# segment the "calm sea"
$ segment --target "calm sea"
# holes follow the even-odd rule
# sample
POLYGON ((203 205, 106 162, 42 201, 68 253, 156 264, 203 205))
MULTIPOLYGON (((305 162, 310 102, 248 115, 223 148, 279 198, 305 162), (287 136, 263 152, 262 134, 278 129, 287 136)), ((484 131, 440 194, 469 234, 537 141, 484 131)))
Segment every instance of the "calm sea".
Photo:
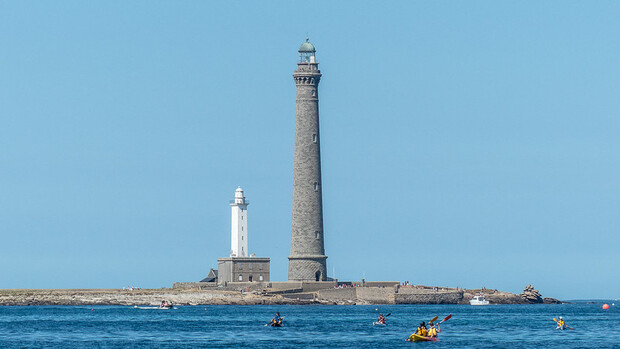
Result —
POLYGON ((194 348, 198 347, 213 348, 247 347, 258 348, 301 348, 322 347, 345 348, 493 348, 620 348, 620 305, 613 306, 607 311, 601 309, 602 303, 594 304, 532 305, 496 305, 477 307, 465 305, 396 305, 374 306, 180 306, 175 310, 142 309, 120 306, 50 306, 0 307, 0 348, 194 348), (443 324, 438 343, 410 343, 404 341, 421 321, 427 321, 437 314, 441 319, 452 313, 452 318, 443 324), (277 310, 285 319, 285 327, 277 328, 264 326, 277 310), (574 330, 558 331, 552 319, 561 315, 574 330), (387 326, 372 326, 379 312, 390 313, 387 326))

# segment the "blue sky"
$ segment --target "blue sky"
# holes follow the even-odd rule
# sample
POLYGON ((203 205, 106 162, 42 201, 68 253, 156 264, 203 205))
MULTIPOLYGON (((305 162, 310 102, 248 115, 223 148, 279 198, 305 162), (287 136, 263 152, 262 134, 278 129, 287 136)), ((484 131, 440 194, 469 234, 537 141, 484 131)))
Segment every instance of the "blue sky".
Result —
POLYGON ((249 200, 249 250, 272 259, 272 280, 286 280, 290 237, 295 99, 293 78, 298 48, 307 34, 315 45, 323 76, 319 90, 321 123, 325 238, 329 272, 342 280, 408 280, 416 284, 495 288, 518 293, 531 282, 543 295, 562 299, 620 297, 620 218, 620 101, 618 94, 620 77, 619 2, 610 1, 516 1, 290 2, 121 1, 99 2, 69 1, 59 2, 0 1, 0 237, 5 245, 0 256, 0 288, 112 288, 130 285, 155 288, 203 278, 230 250, 230 200, 240 184, 249 200))

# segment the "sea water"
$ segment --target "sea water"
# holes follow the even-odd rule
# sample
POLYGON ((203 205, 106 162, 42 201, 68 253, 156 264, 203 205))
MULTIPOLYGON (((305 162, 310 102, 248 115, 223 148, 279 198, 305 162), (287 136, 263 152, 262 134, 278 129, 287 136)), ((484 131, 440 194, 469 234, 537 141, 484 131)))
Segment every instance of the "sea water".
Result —
POLYGON ((431 305, 279 306, 179 306, 174 310, 142 309, 126 306, 0 306, 0 348, 226 348, 237 347, 260 348, 555 348, 620 348, 620 307, 614 305, 608 310, 601 309, 602 303, 592 304, 470 306, 466 305, 431 305), (442 324, 439 342, 410 343, 405 341, 422 320, 426 322, 437 315, 440 320, 450 314, 452 318, 442 324), (284 328, 265 326, 277 311, 284 317, 284 328), (562 317, 573 330, 556 330, 553 318, 562 317), (379 313, 388 314, 386 326, 372 326, 379 313))

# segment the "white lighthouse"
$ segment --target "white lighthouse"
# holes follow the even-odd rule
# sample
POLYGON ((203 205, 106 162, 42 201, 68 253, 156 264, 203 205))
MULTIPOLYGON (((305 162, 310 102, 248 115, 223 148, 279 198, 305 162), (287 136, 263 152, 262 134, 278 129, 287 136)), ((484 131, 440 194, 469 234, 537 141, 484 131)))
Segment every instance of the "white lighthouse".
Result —
MULTIPOLYGON (((230 256, 226 258, 218 258, 218 264, 217 281, 218 285, 230 285, 230 283, 247 282, 269 282, 270 278, 270 259, 258 257, 248 252, 247 229, 247 207, 250 203, 245 199, 243 189, 239 186, 235 192, 234 200, 230 201, 231 211, 231 247, 230 256)), ((247 288, 246 284, 243 288, 247 288)))
POLYGON ((234 200, 230 202, 231 208, 231 248, 230 257, 248 257, 247 226, 247 207, 250 203, 245 200, 244 193, 241 187, 238 187, 235 192, 234 200))

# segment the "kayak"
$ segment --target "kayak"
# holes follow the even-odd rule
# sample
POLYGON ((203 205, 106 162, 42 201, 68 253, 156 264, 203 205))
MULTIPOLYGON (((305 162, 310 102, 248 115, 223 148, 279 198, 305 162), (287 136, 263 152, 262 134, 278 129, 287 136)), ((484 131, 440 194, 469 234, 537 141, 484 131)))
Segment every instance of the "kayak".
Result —
POLYGON ((420 336, 416 334, 412 334, 408 339, 408 341, 415 342, 430 341, 435 342, 440 340, 436 337, 430 337, 420 336))
POLYGON ((565 325, 561 325, 563 326, 557 326, 556 329, 559 330, 566 330, 568 327, 565 325))
POLYGON ((148 309, 163 310, 178 309, 175 307, 168 307, 150 306, 134 306, 135 309, 148 309))
POLYGON ((373 326, 376 325, 386 325, 386 323, 384 322, 373 322, 373 326))
POLYGON ((282 324, 280 323, 271 323, 271 326, 276 327, 282 327, 282 324))

